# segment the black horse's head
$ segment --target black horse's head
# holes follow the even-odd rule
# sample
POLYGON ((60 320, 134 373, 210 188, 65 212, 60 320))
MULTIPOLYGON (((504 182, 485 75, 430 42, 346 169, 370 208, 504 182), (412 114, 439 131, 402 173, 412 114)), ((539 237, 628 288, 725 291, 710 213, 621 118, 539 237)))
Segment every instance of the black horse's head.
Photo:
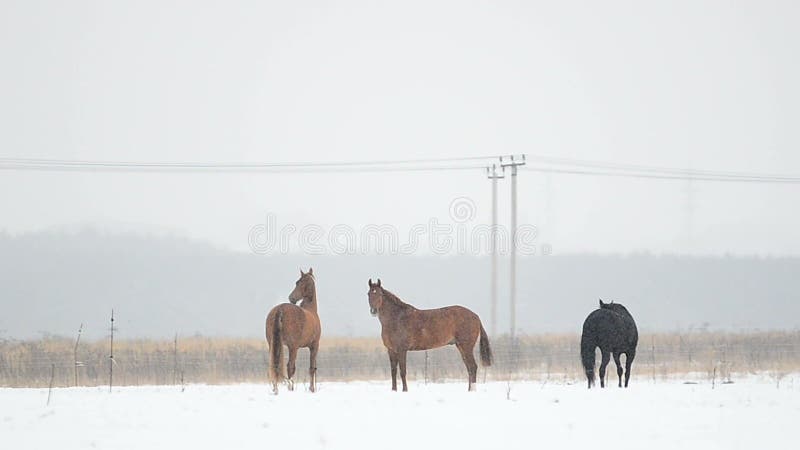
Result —
POLYGON ((617 313, 625 316, 632 317, 628 310, 621 304, 616 303, 613 301, 609 303, 605 303, 599 298, 599 305, 601 309, 607 309, 617 313))

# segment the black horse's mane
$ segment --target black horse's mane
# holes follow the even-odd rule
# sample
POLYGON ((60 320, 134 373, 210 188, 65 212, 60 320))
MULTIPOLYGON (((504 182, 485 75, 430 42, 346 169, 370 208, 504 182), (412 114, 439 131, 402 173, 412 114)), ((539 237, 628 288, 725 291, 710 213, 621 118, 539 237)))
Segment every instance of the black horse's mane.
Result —
POLYGON ((612 302, 610 303, 606 303, 602 304, 601 309, 606 309, 615 313, 620 314, 632 319, 632 316, 625 306, 621 304, 612 302))

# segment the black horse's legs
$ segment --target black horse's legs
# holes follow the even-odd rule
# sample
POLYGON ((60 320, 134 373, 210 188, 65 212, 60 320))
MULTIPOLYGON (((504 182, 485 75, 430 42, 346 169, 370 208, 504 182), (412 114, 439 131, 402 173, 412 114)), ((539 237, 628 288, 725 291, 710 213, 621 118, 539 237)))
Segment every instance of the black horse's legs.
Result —
POLYGON ((294 385, 293 376, 296 370, 296 360, 298 348, 294 347, 289 347, 288 355, 287 368, 288 387, 290 391, 294 391, 294 385))
POLYGON ((622 387, 622 377, 623 371, 622 366, 620 360, 620 353, 613 353, 613 356, 614 360, 617 370, 618 378, 619 380, 618 387, 622 387))
POLYGON ((606 368, 610 360, 610 352, 601 349, 602 358, 599 370, 599 376, 601 384, 601 388, 605 388, 605 382, 606 368))
POLYGON ((456 345, 462 357, 462 359, 468 371, 468 391, 473 391, 477 388, 475 387, 477 380, 477 363, 475 360, 472 348, 468 349, 461 345, 457 344, 456 345))
POLYGON ((628 385, 631 373, 631 369, 632 363, 635 357, 635 351, 629 351, 631 352, 626 352, 626 356, 625 379, 625 384, 624 384, 627 389, 628 385))
POLYGON ((316 359, 318 351, 318 344, 313 344, 309 347, 310 353, 309 378, 310 382, 310 391, 315 393, 316 389, 316 374, 317 370, 316 363, 316 359))
POLYGON ((398 354, 399 363, 400 371, 400 376, 402 381, 403 389, 403 393, 408 391, 406 379, 406 362, 407 351, 399 351, 398 354))
POLYGON ((397 354, 390 350, 388 351, 390 362, 391 373, 392 381, 392 391, 397 391, 397 372, 398 358, 397 354))

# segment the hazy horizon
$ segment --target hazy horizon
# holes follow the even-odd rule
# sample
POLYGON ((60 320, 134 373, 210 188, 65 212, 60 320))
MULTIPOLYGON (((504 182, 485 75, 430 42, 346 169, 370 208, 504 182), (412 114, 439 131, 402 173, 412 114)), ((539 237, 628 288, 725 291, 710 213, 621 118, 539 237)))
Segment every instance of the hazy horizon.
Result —
MULTIPOLYGON (((117 313, 118 338, 171 338, 173 334, 262 338, 265 315, 273 305, 284 302, 301 270, 315 269, 324 336, 380 336, 379 322, 367 312, 367 278, 381 278, 385 287, 418 308, 434 308, 458 303, 474 310, 490 330, 489 259, 487 255, 260 255, 223 249, 206 243, 167 236, 157 237, 129 233, 109 234, 87 231, 79 233, 44 233, 15 237, 0 233, 0 285, 4 286, 0 309, 14 313, 0 315, 0 338, 35 338, 48 335, 73 336, 82 322, 86 339, 105 337, 111 308, 117 313)), ((517 323, 519 334, 578 333, 587 314, 597 307, 597 298, 624 303, 635 316, 641 332, 705 330, 736 331, 787 330, 800 328, 796 273, 800 270, 800 257, 773 258, 730 256, 555 254, 519 258, 517 323)), ((499 265, 497 333, 508 332, 508 261, 503 257, 499 265)))
MULTIPOLYGON (((200 162, 363 161, 521 154, 718 171, 800 174, 800 84, 800 32, 796 26, 800 4, 787 1, 735 4, 719 1, 683 1, 660 4, 579 1, 482 4, 450 1, 385 4, 379 2, 295 3, 192 2, 191 6, 156 2, 113 4, 9 1, 0 6, 0 158, 46 158, 71 160, 200 162)), ((398 173, 129 173, 122 171, 27 171, 3 169, 0 173, 0 228, 15 233, 81 224, 165 229, 232 249, 247 250, 249 230, 273 213, 280 224, 362 227, 388 223, 405 233, 415 224, 446 217, 452 200, 468 196, 476 205, 475 225, 490 221, 490 185, 483 170, 398 173)), ((797 184, 742 183, 640 179, 521 171, 519 178, 519 221, 539 229, 539 241, 559 252, 651 252, 800 255, 800 217, 795 212, 797 184)), ((499 182, 499 222, 509 224, 509 182, 499 182)))

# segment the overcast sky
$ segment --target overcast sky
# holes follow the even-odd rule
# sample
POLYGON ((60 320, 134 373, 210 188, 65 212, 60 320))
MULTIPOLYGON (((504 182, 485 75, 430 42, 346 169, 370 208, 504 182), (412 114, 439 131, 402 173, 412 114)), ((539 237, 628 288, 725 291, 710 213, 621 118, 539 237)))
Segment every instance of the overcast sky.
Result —
MULTIPOLYGON (((16 1, 0 2, 0 156, 97 160, 227 162, 254 161, 350 161, 525 153, 573 158, 700 169, 800 174, 800 3, 791 1, 547 2, 402 2, 16 1)), ((4 170, 0 172, 0 229, 13 233, 90 224, 113 230, 160 230, 205 240, 224 247, 247 250, 249 229, 274 213, 279 224, 392 224, 403 230, 434 217, 446 221, 451 200, 470 196, 477 207, 476 223, 489 220, 489 185, 481 171, 386 174, 173 174, 21 172, 4 170)), ((519 176, 520 222, 540 226, 540 239, 555 251, 800 254, 800 217, 795 210, 800 186, 643 180, 524 172, 519 176)), ((501 221, 508 222, 508 182, 501 184, 501 221)))

